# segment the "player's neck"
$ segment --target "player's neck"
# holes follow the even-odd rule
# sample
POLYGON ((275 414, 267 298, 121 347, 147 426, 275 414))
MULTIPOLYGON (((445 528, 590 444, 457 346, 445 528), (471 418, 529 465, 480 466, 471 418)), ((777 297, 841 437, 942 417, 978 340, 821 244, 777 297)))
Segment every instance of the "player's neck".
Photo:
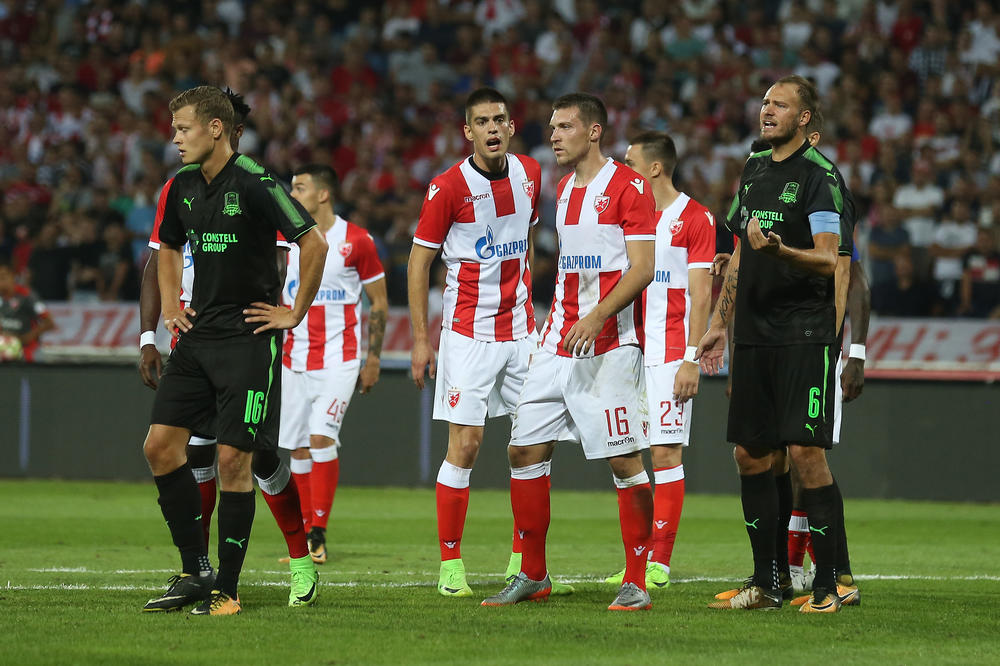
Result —
POLYGON ((775 162, 780 162, 788 158, 801 148, 805 140, 801 132, 796 132, 790 140, 783 144, 776 146, 772 146, 771 160, 775 162))
POLYGON ((606 157, 602 155, 599 147, 595 145, 591 148, 583 159, 575 165, 574 169, 575 175, 574 187, 585 187, 589 185, 607 162, 606 157))
POLYGON ((325 206, 320 208, 317 214, 314 218, 320 231, 325 235, 334 225, 336 221, 336 215, 331 206, 325 206))
POLYGON ((507 166, 507 160, 506 153, 495 158, 489 158, 482 156, 479 152, 474 152, 473 157, 473 162, 480 170, 492 174, 501 174, 507 166))
POLYGON ((210 183, 226 165, 234 152, 228 141, 220 141, 206 160, 202 162, 200 170, 207 183, 210 183))
POLYGON ((660 211, 664 210, 674 203, 680 194, 671 183, 662 177, 653 180, 652 184, 652 188, 655 201, 655 210, 660 211))

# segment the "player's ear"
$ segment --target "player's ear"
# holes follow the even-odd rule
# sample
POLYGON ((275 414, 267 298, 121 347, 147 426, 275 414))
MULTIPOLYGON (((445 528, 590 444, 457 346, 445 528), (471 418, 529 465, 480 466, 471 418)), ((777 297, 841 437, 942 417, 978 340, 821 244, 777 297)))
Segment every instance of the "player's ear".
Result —
POLYGON ((213 139, 217 140, 221 138, 223 134, 224 128, 223 124, 220 119, 215 118, 210 121, 209 125, 209 129, 213 139))
POLYGON ((510 135, 513 136, 515 133, 515 124, 513 120, 514 119, 509 119, 508 122, 510 135))
POLYGON ((653 162, 650 168, 649 178, 646 179, 651 181, 651 179, 659 176, 663 171, 662 163, 658 162, 653 162))
POLYGON ((468 142, 474 141, 474 136, 473 138, 472 130, 470 126, 466 124, 464 127, 464 134, 468 142))
POLYGON ((800 114, 799 122, 799 126, 804 128, 808 125, 811 120, 811 111, 808 109, 804 109, 800 114))
POLYGON ((593 123, 590 130, 590 140, 599 143, 603 132, 603 127, 597 123, 593 123))

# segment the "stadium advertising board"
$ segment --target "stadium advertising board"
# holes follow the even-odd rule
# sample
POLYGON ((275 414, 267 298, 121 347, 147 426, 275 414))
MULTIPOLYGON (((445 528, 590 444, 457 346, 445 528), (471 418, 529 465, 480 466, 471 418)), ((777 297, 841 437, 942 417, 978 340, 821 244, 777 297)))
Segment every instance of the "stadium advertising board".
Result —
MULTIPOLYGON (((866 376, 873 378, 938 379, 995 381, 1000 379, 1000 322, 972 320, 872 318, 867 345, 866 376)), ((134 360, 139 328, 138 309, 134 304, 99 304, 50 303, 49 308, 57 328, 45 335, 40 360, 55 361, 74 359, 90 361, 104 359, 134 360)), ((408 368, 411 339, 408 313, 405 308, 392 308, 387 322, 383 355, 387 366, 408 368)), ((166 332, 161 329, 158 333, 158 344, 164 351, 169 348, 166 332)), ((430 321, 431 331, 437 331, 440 326, 439 314, 430 321)))

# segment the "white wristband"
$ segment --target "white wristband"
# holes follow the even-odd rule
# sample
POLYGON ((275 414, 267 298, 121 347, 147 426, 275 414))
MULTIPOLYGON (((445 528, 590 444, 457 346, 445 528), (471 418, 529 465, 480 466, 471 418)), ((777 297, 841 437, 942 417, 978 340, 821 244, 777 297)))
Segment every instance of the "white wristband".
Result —
POLYGON ((684 362, 689 362, 693 363, 696 362, 695 355, 696 355, 697 347, 695 346, 687 346, 685 352, 683 359, 684 362))
POLYGON ((866 349, 865 345, 861 344, 850 344, 849 358, 858 359, 864 361, 866 360, 866 349))
POLYGON ((140 336, 139 342, 139 346, 140 350, 147 345, 155 345, 155 331, 143 331, 140 336))

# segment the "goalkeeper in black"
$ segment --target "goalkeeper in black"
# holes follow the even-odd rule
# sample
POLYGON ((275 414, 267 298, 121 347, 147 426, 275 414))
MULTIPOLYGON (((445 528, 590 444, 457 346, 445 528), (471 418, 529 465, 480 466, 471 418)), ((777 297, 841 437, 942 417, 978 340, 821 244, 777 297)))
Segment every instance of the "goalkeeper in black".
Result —
POLYGON ((165 327, 179 339, 165 367, 155 399, 144 451, 159 492, 159 503, 182 561, 182 573, 172 578, 169 590, 143 607, 148 611, 176 610, 197 602, 193 615, 229 615, 241 612, 237 586, 255 514, 251 461, 253 451, 276 448, 279 424, 281 330, 292 328, 304 317, 318 289, 328 246, 309 215, 256 161, 232 151, 229 139, 234 119, 233 107, 225 93, 215 87, 203 86, 184 91, 170 102, 174 139, 184 166, 177 174, 168 194, 161 226, 158 277, 165 327), (219 486, 219 572, 213 576, 200 523, 200 495, 184 451, 191 431, 217 433, 219 486), (300 246, 300 287, 292 309, 277 306, 281 283, 273 251, 279 233, 300 246), (182 246, 190 241, 196 275, 190 307, 181 309, 177 296, 181 288, 182 246))
POLYGON ((782 606, 776 559, 778 500, 772 467, 774 451, 786 449, 801 478, 803 507, 808 513, 817 566, 813 597, 800 608, 804 612, 836 612, 840 607, 835 578, 836 541, 843 515, 824 453, 832 446, 837 345, 834 278, 843 205, 841 185, 830 162, 807 142, 804 131, 818 105, 816 87, 800 76, 788 76, 777 81, 765 94, 760 111, 760 135, 772 148, 750 155, 726 221, 728 228, 739 237, 710 327, 699 345, 698 354, 706 371, 717 372, 722 360, 727 324, 734 308, 739 310, 734 329, 735 350, 731 367, 732 386, 727 433, 739 468, 744 519, 753 552, 754 574, 736 596, 709 604, 718 609, 768 609, 782 606))

